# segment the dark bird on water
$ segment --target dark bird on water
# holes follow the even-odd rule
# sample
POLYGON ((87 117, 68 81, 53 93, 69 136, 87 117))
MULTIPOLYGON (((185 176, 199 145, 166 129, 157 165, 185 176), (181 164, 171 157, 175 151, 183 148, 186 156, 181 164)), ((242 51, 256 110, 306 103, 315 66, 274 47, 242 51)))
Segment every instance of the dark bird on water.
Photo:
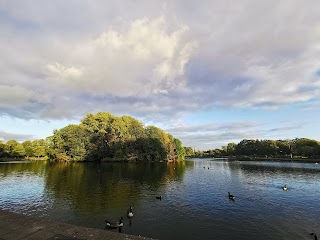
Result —
POLYGON ((129 209, 127 212, 127 217, 131 218, 132 216, 133 218, 133 209, 131 205, 129 209))
POLYGON ((235 196, 230 194, 230 192, 228 192, 228 198, 231 200, 235 200, 235 196))
POLYGON ((156 196, 156 200, 157 199, 161 200, 162 198, 161 194, 160 196, 156 196))
POLYGON ((106 220, 105 221, 107 225, 107 227, 112 229, 117 228, 123 227, 123 220, 122 222, 123 218, 121 216, 119 219, 119 222, 114 221, 114 222, 106 220))

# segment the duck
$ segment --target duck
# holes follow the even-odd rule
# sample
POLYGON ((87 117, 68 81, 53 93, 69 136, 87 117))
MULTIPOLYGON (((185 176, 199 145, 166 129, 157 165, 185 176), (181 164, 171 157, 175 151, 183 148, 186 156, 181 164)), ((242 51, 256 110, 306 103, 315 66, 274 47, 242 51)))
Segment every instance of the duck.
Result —
POLYGON ((156 199, 159 199, 161 202, 162 197, 161 194, 160 196, 156 196, 156 199))
POLYGON ((134 216, 133 212, 133 208, 130 206, 129 210, 127 212, 127 217, 131 218, 132 217, 134 216))
POLYGON ((122 222, 123 218, 121 216, 119 219, 119 222, 113 221, 115 222, 113 222, 106 220, 105 221, 107 225, 108 228, 114 228, 112 229, 119 228, 123 227, 123 220, 122 222))
POLYGON ((231 200, 235 200, 235 196, 230 194, 230 192, 228 192, 228 198, 231 200))
POLYGON ((283 191, 287 191, 288 189, 286 185, 285 185, 282 187, 283 191))

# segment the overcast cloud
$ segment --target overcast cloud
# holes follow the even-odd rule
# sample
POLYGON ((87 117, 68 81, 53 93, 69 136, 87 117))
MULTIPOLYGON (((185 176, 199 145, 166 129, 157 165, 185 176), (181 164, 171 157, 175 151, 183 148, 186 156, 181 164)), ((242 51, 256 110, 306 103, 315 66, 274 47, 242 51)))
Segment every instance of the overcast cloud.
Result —
MULTIPOLYGON (((181 115, 218 108, 231 109, 276 109, 289 104, 305 103, 309 107, 313 106, 310 102, 320 100, 320 13, 320 2, 316 0, 298 1, 300 0, 264 1, 245 0, 237 1, 192 1, 188 0, 162 1, 148 1, 144 0, 132 1, 98 1, 76 0, 63 1, 25 0, 1 0, 0 5, 0 72, 0 115, 15 118, 53 120, 82 118, 87 112, 108 111, 114 114, 125 114, 164 125, 169 124, 168 117, 184 122, 181 115)), ((235 125, 239 126, 239 138, 260 136, 257 128, 251 133, 246 131, 250 124, 234 120, 235 125)), ((203 133, 192 139, 210 143, 222 137, 217 133, 211 137, 203 133)), ((229 136, 224 137, 225 141, 233 138, 234 124, 226 126, 229 136)), ((285 129, 289 126, 278 126, 273 128, 285 129)), ((169 130, 174 126, 166 126, 169 130)), ((171 129, 174 134, 176 129, 171 129)))

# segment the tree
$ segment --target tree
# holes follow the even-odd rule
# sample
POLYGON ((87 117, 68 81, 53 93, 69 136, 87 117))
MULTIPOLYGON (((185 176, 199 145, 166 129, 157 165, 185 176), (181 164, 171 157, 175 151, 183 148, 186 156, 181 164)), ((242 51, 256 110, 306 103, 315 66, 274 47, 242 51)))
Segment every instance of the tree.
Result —
POLYGON ((193 147, 185 147, 186 156, 193 156, 195 154, 192 148, 193 147))
MULTIPOLYGON (((52 140, 52 146, 54 150, 53 155, 60 160, 83 160, 86 156, 87 152, 86 147, 88 144, 87 132, 82 126, 71 124, 59 130, 55 130, 52 140)), ((44 149, 40 149, 38 154, 44 149)))
POLYGON ((298 156, 309 157, 311 158, 315 156, 317 152, 317 149, 319 145, 319 142, 315 140, 313 140, 306 138, 296 138, 294 141, 294 154, 298 156))
POLYGON ((6 142, 5 147, 5 152, 11 157, 21 157, 25 155, 25 150, 22 144, 21 144, 15 140, 10 140, 6 142))
POLYGON ((141 122, 129 116, 118 117, 106 112, 100 112, 96 114, 88 114, 81 121, 80 125, 69 125, 59 130, 55 130, 53 136, 47 139, 49 143, 50 147, 47 151, 51 158, 63 160, 77 160, 84 159, 97 161, 114 160, 138 159, 147 160, 184 159, 185 151, 180 141, 157 127, 151 126, 145 128, 141 122))
POLYGON ((33 143, 29 140, 25 141, 22 144, 25 150, 25 155, 28 157, 34 156, 34 150, 33 143))
POLYGON ((284 156, 290 155, 291 153, 290 140, 278 140, 277 139, 276 144, 278 148, 278 153, 281 157, 281 155, 284 156))
POLYGON ((237 145, 233 142, 229 143, 228 142, 227 149, 226 150, 228 155, 231 156, 235 154, 236 146, 237 145))
POLYGON ((33 156, 38 157, 42 157, 46 156, 47 148, 47 142, 45 140, 41 139, 40 140, 36 140, 32 142, 33 152, 33 156))
POLYGON ((5 145, 0 139, 0 157, 4 157, 5 155, 5 145))
POLYGON ((175 138, 174 138, 173 142, 175 147, 175 159, 178 160, 184 160, 185 158, 186 153, 181 141, 179 139, 175 138))

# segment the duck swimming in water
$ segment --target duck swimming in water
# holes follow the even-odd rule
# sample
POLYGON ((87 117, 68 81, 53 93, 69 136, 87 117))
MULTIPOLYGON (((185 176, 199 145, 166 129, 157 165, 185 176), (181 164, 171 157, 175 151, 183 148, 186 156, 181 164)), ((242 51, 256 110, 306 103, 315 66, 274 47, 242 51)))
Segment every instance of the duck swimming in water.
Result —
POLYGON ((119 219, 119 222, 113 221, 115 222, 113 222, 106 220, 105 221, 107 225, 107 227, 113 229, 123 227, 123 220, 122 222, 123 218, 121 216, 119 219))
POLYGON ((228 192, 228 198, 231 200, 235 200, 235 196, 230 194, 230 192, 228 192))
POLYGON ((133 208, 130 206, 129 210, 127 212, 127 217, 131 218, 131 216, 132 218, 134 214, 133 213, 133 208))
POLYGON ((162 197, 161 194, 160 196, 156 196, 156 199, 159 199, 161 202, 162 197))
POLYGON ((288 189, 286 185, 285 185, 281 188, 285 191, 289 190, 288 189))

